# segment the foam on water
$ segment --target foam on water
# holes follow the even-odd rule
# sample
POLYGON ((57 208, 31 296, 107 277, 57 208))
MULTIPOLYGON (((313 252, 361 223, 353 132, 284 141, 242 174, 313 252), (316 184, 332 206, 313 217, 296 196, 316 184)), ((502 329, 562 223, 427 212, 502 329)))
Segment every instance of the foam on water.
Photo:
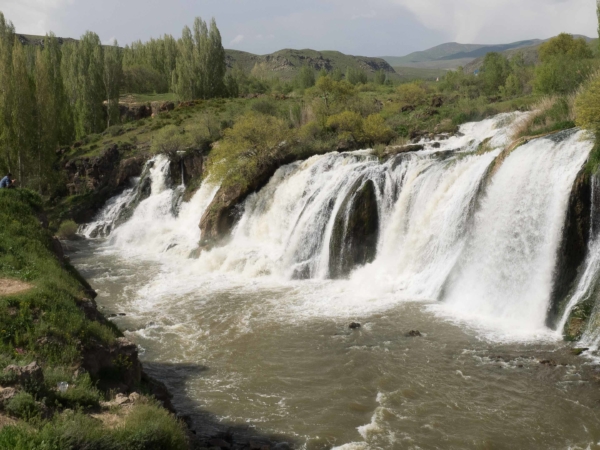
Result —
POLYGON ((187 258, 200 241, 199 221, 219 188, 206 182, 190 201, 178 207, 178 189, 167 184, 168 159, 158 155, 150 172, 152 181, 151 196, 139 203, 131 218, 111 232, 105 250, 129 257, 161 260, 161 271, 138 292, 139 308, 148 308, 197 292, 266 292, 270 312, 291 321, 314 317, 350 317, 383 311, 406 301, 445 302, 430 306, 435 312, 466 323, 495 338, 501 336, 548 338, 544 322, 549 300, 554 266, 570 189, 592 146, 582 133, 574 132, 531 141, 512 152, 489 179, 490 168, 508 141, 512 128, 527 115, 516 112, 461 126, 461 134, 442 140, 438 148, 425 141, 426 150, 402 155, 381 163, 367 151, 325 154, 279 168, 265 188, 246 199, 241 217, 226 245, 202 252, 196 260, 187 258), (347 280, 329 281, 329 252, 335 219, 345 199, 355 188, 369 180, 375 187, 380 228, 376 259, 370 264, 356 269, 347 280), (311 280, 297 281, 298 273, 311 280), (478 151, 486 141, 486 151, 478 151))

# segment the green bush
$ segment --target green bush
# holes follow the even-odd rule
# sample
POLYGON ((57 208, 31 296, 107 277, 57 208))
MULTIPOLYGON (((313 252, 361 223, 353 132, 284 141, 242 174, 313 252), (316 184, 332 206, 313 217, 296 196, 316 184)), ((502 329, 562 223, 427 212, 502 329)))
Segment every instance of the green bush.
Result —
POLYGON ((11 399, 7 403, 5 407, 6 411, 12 416, 25 420, 30 420, 37 417, 41 414, 41 410, 39 406, 32 395, 26 392, 19 392, 11 399))
POLYGON ((75 222, 71 220, 67 220, 62 222, 56 234, 56 236, 60 239, 66 240, 74 238, 77 234, 78 226, 75 222))
POLYGON ((165 126, 159 133, 157 133, 152 143, 152 151, 156 153, 170 153, 183 150, 189 146, 189 136, 186 135, 184 130, 174 125, 165 126))

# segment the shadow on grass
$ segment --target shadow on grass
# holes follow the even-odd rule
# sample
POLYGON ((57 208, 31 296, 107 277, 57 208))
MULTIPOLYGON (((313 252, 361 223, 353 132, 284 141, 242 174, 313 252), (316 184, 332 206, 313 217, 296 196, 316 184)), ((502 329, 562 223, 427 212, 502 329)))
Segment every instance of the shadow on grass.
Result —
POLYGON ((173 397, 172 402, 180 417, 187 422, 195 437, 195 448, 210 448, 219 447, 234 450, 240 450, 251 449, 255 450, 272 449, 282 450, 297 448, 297 442, 285 436, 261 433, 258 429, 251 424, 247 425, 233 425, 221 422, 215 415, 201 408, 194 399, 190 398, 186 390, 186 385, 188 380, 197 376, 201 373, 210 370, 206 366, 185 363, 181 364, 170 364, 150 362, 143 362, 144 371, 151 377, 164 383, 173 397))

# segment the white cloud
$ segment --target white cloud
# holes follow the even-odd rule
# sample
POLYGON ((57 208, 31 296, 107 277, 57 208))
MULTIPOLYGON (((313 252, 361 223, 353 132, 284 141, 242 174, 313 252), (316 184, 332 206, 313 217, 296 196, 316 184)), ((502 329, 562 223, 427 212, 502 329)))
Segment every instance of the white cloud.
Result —
POLYGON ((563 31, 574 33, 594 35, 596 27, 595 4, 594 0, 428 0, 390 0, 391 3, 403 6, 413 13, 422 24, 428 28, 448 33, 452 39, 461 42, 490 42, 515 40, 523 38, 548 37, 563 31))
POLYGON ((229 45, 233 46, 238 44, 242 43, 245 39, 244 35, 240 35, 242 34, 238 35, 231 41, 229 45))
POLYGON ((1 0, 0 9, 4 14, 6 18, 14 23, 17 32, 29 34, 37 34, 42 35, 52 30, 52 21, 51 23, 52 12, 62 7, 72 4, 74 0, 1 0))

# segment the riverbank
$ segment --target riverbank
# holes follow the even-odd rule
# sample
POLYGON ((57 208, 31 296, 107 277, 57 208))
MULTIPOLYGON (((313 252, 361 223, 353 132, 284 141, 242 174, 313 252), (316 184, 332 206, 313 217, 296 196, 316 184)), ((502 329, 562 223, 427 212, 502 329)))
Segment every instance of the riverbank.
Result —
POLYGON ((189 448, 188 430, 169 410, 170 403, 165 388, 145 375, 139 361, 137 347, 125 339, 120 331, 98 312, 93 299, 95 292, 63 256, 61 245, 49 232, 39 196, 28 190, 0 190, 0 278, 5 289, 0 293, 0 448, 23 449, 49 448, 56 449, 94 448, 103 449, 156 448, 177 450, 189 448), (163 399, 162 404, 153 394, 163 399))

